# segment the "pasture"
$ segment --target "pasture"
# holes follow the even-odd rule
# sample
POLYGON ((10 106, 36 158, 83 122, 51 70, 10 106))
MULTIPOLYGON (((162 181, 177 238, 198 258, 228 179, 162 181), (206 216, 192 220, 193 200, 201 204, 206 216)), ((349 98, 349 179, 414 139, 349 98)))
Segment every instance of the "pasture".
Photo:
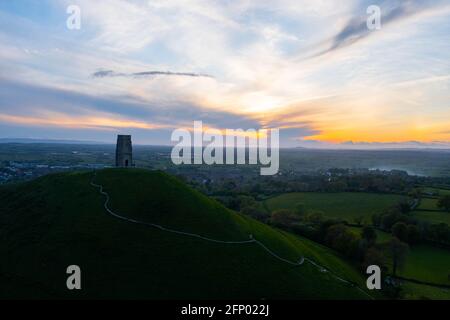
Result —
POLYGON ((379 213, 390 206, 398 203, 407 198, 403 196, 391 194, 359 193, 352 192, 330 193, 305 192, 303 193, 290 193, 284 194, 265 200, 263 204, 266 209, 270 212, 279 209, 295 209, 298 204, 302 204, 306 210, 310 210, 321 211, 327 218, 338 218, 353 223, 355 218, 362 217, 365 223, 371 223, 371 218, 372 214, 379 213))

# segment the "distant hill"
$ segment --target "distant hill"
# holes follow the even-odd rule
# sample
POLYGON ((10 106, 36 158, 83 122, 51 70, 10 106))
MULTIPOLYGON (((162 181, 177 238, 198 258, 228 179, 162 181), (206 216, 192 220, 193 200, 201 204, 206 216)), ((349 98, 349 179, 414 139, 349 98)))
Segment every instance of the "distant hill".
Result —
POLYGON ((0 138, 0 144, 5 143, 36 143, 53 144, 51 143, 58 144, 108 144, 104 142, 103 142, 84 140, 74 140, 52 139, 44 139, 24 138, 0 138))
POLYGON ((123 216, 217 239, 232 241, 248 240, 250 234, 283 258, 297 261, 303 256, 323 266, 332 272, 325 272, 309 262, 295 267, 277 259, 255 243, 241 244, 214 243, 120 220, 107 214, 103 206, 105 198, 89 183, 94 175, 90 172, 67 173, 50 175, 26 183, 0 187, 0 255, 2 259, 0 266, 0 298, 138 298, 161 299, 282 298, 367 299, 366 295, 354 286, 339 280, 333 274, 363 286, 365 282, 355 269, 328 249, 312 242, 277 230, 229 210, 185 185, 177 179, 162 172, 137 169, 107 169, 98 172, 95 180, 104 186, 111 198, 110 207, 123 216), (66 289, 66 267, 73 264, 80 265, 82 272, 82 291, 70 291, 66 289))

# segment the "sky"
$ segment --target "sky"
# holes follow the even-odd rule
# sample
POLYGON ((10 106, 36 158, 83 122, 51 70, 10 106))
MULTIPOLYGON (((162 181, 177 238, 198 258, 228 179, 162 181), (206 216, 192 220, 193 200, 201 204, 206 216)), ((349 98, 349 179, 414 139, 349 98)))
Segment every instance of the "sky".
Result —
POLYGON ((86 140, 114 142, 117 134, 133 134, 133 143, 168 145, 173 129, 193 127, 193 121, 202 121, 204 127, 221 129, 280 128, 281 147, 348 148, 393 147, 450 147, 450 2, 446 0, 314 0, 232 0, 17 0, 0 2, 0 138, 30 138, 86 140), (381 9, 381 28, 373 31, 367 27, 367 7, 374 4, 381 9), (67 8, 73 4, 80 9, 80 29, 67 28, 67 8))

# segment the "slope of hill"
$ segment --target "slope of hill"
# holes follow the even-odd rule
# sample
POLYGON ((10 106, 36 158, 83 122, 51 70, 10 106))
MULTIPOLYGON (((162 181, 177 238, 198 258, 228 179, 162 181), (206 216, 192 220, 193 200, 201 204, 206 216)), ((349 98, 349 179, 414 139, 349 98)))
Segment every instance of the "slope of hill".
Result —
POLYGON ((175 178, 161 172, 133 169, 126 170, 109 169, 98 172, 95 182, 103 185, 111 199, 109 206, 121 215, 141 221, 160 224, 172 229, 199 234, 216 239, 231 241, 248 240, 251 235, 283 258, 296 261, 305 256, 332 272, 326 272, 310 263, 294 266, 277 259, 255 243, 235 244, 213 243, 200 239, 167 232, 154 228, 117 219, 108 214, 103 207, 105 199, 90 182, 94 175, 90 172, 66 173, 46 176, 27 183, 0 187, 0 255, 2 259, 0 266, 0 298, 145 298, 156 299, 285 298, 366 299, 367 295, 356 287, 339 280, 337 276, 363 286, 364 280, 352 267, 328 249, 301 238, 281 232, 229 210, 185 185, 175 178), (82 269, 82 290, 69 291, 66 287, 66 267, 75 264, 82 269))

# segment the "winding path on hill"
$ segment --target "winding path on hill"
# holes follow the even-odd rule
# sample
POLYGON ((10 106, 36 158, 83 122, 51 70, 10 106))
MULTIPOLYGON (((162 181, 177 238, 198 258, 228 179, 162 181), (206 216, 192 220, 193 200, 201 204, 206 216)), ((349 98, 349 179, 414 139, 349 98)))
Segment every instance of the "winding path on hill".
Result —
POLYGON ((157 224, 141 221, 125 217, 116 213, 108 207, 110 199, 109 194, 104 190, 103 185, 97 184, 94 181, 97 173, 94 171, 90 184, 99 189, 100 194, 104 195, 105 197, 104 207, 107 212, 114 217, 127 222, 153 227, 163 231, 196 238, 215 243, 228 244, 245 244, 254 243, 258 245, 275 258, 290 265, 297 266, 303 265, 305 261, 318 268, 320 272, 326 273, 330 273, 331 276, 340 281, 354 287, 372 299, 374 298, 354 283, 342 278, 313 261, 303 256, 297 261, 292 261, 281 257, 266 246, 261 242, 253 237, 253 235, 249 235, 249 240, 235 241, 228 241, 209 238, 201 235, 167 228, 157 224))

